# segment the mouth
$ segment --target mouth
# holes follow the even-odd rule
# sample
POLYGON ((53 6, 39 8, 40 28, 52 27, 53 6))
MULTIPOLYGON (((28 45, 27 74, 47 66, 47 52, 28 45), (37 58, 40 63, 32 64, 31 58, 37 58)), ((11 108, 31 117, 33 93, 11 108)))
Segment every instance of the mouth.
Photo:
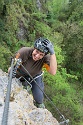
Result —
POLYGON ((38 58, 34 55, 33 56, 33 60, 37 61, 38 60, 40 59, 38 58))

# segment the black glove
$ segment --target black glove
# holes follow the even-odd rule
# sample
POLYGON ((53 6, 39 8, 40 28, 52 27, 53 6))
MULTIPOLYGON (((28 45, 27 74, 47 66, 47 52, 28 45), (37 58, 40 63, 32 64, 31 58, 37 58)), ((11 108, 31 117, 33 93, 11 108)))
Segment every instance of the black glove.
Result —
POLYGON ((54 48, 51 42, 49 42, 47 46, 48 52, 49 50, 50 55, 52 55, 56 52, 54 52, 54 48))

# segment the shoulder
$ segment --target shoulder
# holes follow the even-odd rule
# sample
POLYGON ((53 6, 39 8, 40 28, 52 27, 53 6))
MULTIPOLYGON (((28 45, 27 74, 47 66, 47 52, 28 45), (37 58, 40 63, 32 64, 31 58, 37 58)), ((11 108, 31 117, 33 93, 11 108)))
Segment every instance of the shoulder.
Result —
POLYGON ((47 63, 45 62, 50 62, 50 54, 46 54, 48 55, 44 56, 44 62, 47 63))
POLYGON ((29 47, 23 47, 20 49, 18 50, 25 50, 23 51, 27 50, 31 50, 33 48, 29 47))
POLYGON ((20 53, 24 53, 33 51, 33 48, 29 47, 23 47, 19 50, 17 51, 20 53))
POLYGON ((34 48, 28 47, 22 47, 21 50, 20 48, 16 54, 16 56, 19 52, 20 58, 22 58, 23 59, 29 57, 31 55, 34 48))
POLYGON ((50 59, 50 54, 48 54, 43 57, 46 59, 50 59))

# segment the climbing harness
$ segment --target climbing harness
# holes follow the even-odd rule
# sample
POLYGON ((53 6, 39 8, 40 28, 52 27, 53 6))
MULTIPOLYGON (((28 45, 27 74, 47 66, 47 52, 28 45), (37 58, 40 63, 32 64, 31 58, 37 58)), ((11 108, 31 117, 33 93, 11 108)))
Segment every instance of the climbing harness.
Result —
MULTIPOLYGON (((31 79, 30 83, 29 81, 28 81, 23 77, 26 82, 30 85, 30 88, 33 86, 30 84, 33 80, 35 83, 43 93, 46 97, 56 110, 59 114, 61 118, 63 121, 58 124, 61 125, 68 125, 69 121, 69 119, 66 119, 64 116, 64 114, 63 116, 59 110, 47 95, 41 88, 38 84, 35 79, 39 77, 40 77, 40 75, 34 78, 33 78, 26 68, 22 65, 21 61, 22 60, 18 58, 16 61, 17 62, 13 62, 16 60, 12 59, 11 68, 11 72, 10 70, 8 85, 6 97, 5 105, 3 114, 2 123, 1 125, 7 125, 8 114, 9 106, 10 95, 11 89, 12 76, 15 76, 16 74, 16 72, 19 66, 22 66, 22 69, 23 67, 26 72, 28 76, 29 75, 31 79)), ((21 76, 20 78, 22 78, 21 76)))
MULTIPOLYGON (((28 78, 30 79, 28 80, 24 77, 22 76, 18 78, 18 81, 21 81, 21 79, 25 80, 26 84, 25 83, 25 87, 29 93, 30 89, 31 91, 32 85, 33 84, 31 84, 33 80, 33 79, 28 78)), ((41 73, 41 74, 35 77, 34 76, 34 81, 35 80, 41 76, 42 76, 44 72, 41 73)))

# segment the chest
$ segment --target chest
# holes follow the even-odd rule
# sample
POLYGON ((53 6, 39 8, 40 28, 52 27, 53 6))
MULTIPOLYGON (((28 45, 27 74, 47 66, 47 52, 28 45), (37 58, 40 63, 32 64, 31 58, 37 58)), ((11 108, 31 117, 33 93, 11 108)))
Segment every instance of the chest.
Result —
POLYGON ((27 69, 31 69, 36 70, 41 69, 44 63, 44 62, 43 58, 42 60, 35 61, 31 58, 33 57, 29 57, 23 64, 27 69))

